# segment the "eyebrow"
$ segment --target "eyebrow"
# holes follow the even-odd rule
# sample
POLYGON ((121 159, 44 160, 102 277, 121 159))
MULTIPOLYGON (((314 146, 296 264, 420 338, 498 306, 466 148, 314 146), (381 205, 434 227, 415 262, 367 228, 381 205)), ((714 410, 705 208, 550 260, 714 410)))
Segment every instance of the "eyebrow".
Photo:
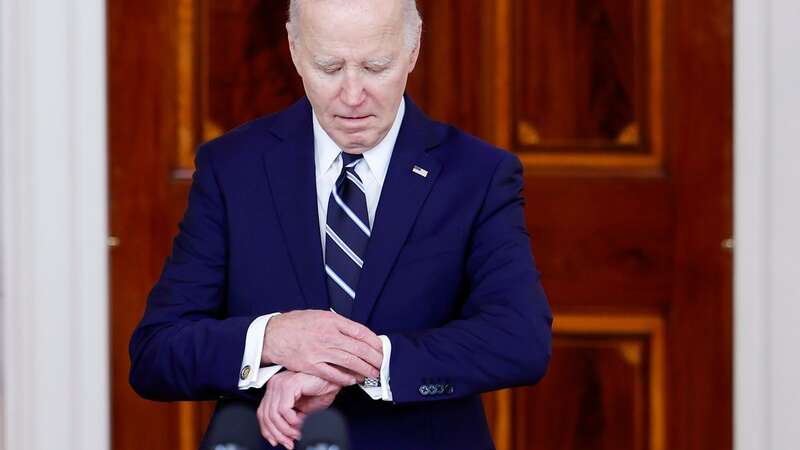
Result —
MULTIPOLYGON (((344 63, 343 59, 334 57, 314 57, 313 59, 315 64, 319 66, 324 68, 336 66, 344 63)), ((365 64, 372 67, 376 67, 381 68, 390 65, 392 61, 392 57, 384 57, 374 58, 366 61, 365 64)))
POLYGON ((321 67, 330 67, 339 64, 343 63, 343 59, 332 57, 313 57, 315 64, 321 67))
POLYGON ((392 61, 392 58, 388 57, 379 57, 381 58, 377 58, 366 61, 366 65, 374 67, 385 67, 389 65, 392 61))

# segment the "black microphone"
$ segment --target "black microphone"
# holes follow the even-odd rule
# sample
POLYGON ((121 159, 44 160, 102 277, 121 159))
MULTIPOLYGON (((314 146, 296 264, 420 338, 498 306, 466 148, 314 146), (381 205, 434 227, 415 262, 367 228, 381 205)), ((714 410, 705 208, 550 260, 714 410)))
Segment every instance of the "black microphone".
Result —
POLYGON ((265 448, 266 442, 262 436, 258 425, 256 413, 258 404, 239 400, 231 400, 221 399, 218 403, 207 430, 200 446, 200 450, 260 450, 265 448))
POLYGON ((350 450, 350 445, 348 435, 347 426, 343 415, 334 409, 327 409, 309 415, 305 420, 301 433, 301 439, 296 447, 297 450, 350 450))

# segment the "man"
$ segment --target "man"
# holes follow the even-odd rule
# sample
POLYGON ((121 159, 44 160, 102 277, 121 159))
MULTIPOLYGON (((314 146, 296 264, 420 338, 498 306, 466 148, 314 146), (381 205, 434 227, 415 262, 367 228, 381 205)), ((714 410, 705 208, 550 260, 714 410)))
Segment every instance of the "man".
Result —
POLYGON ((493 449, 479 394, 499 388, 536 383, 544 374, 549 360, 551 316, 532 257, 523 212, 521 165, 516 157, 447 126, 430 121, 403 93, 419 52, 421 22, 414 0, 292 0, 287 28, 293 61, 308 96, 280 113, 251 122, 199 148, 188 206, 171 254, 149 298, 146 312, 131 341, 131 384, 141 396, 157 400, 189 400, 238 398, 259 403, 257 417, 266 444, 292 449, 306 414, 333 405, 347 417, 355 450, 493 449))

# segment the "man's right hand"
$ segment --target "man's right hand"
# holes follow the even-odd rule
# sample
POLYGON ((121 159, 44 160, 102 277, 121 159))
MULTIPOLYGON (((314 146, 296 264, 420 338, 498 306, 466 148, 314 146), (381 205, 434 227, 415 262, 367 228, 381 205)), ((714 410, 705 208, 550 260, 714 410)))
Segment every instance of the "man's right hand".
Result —
POLYGON ((300 310, 278 315, 271 318, 266 329, 261 359, 262 364, 278 364, 292 371, 313 375, 340 386, 355 385, 365 377, 378 377, 383 357, 381 340, 368 328, 330 311, 314 310, 300 310))
POLYGON ((302 373, 283 371, 270 378, 263 397, 257 411, 257 417, 262 436, 274 446, 281 444, 286 448, 292 450, 294 446, 294 441, 300 439, 300 431, 307 414, 324 409, 330 406, 340 390, 339 386, 330 383, 317 377, 302 373))

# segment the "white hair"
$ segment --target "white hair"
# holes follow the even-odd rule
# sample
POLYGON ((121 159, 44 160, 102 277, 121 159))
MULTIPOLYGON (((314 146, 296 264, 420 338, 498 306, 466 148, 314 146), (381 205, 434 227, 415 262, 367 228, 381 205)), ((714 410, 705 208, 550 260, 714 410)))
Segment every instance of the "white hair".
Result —
MULTIPOLYGON (((418 9, 416 0, 404 0, 405 26, 405 43, 409 49, 414 49, 419 43, 419 31, 422 25, 422 19, 418 9)), ((298 25, 299 21, 301 3, 304 3, 308 0, 290 0, 287 27, 293 39, 297 39, 301 33, 298 25)))

